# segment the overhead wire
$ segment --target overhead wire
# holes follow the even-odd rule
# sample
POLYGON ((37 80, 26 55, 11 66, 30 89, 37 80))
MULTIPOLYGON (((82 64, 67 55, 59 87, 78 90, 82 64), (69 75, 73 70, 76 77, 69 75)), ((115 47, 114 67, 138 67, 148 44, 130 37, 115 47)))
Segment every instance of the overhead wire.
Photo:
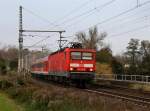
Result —
MULTIPOLYGON (((96 24, 94 26, 102 24, 117 18, 130 12, 134 11, 136 9, 141 7, 150 3, 150 1, 147 1, 143 3, 138 5, 138 8, 136 4, 136 6, 125 11, 120 13, 105 20, 103 20, 103 21, 96 24)), ((148 27, 150 27, 150 26, 142 26, 144 27, 139 27, 135 29, 125 32, 123 32, 123 33, 127 33, 136 31, 136 29, 139 30, 144 29, 148 27)), ((85 29, 86 30, 92 27, 92 26, 85 29)), ((75 34, 71 35, 74 36, 75 36, 75 34)), ((116 34, 116 36, 119 35, 119 34, 116 34)), ((121 32, 120 35, 121 34, 122 34, 121 32)), ((115 36, 114 34, 113 36, 115 36)), ((84 30, 83 29, 83 31, 84 31, 84 30)), ((67 43, 67 45, 68 45, 68 44, 67 43)))
MULTIPOLYGON (((66 27, 70 27, 69 28, 73 26, 75 25, 73 24, 77 24, 81 22, 80 21, 87 19, 87 18, 97 12, 98 6, 96 9, 95 7, 95 11, 96 12, 90 13, 88 15, 81 19, 71 24, 66 26, 66 27)), ((101 4, 100 10, 101 10, 107 6, 111 4, 115 1, 117 0, 113 0, 111 1, 106 3, 102 5, 101 4)))
MULTIPOLYGON (((150 17, 150 15, 144 15, 146 16, 138 17, 133 19, 122 23, 123 24, 119 24, 116 26, 120 28, 121 26, 128 25, 128 23, 132 22, 133 20, 134 24, 134 25, 138 23, 140 23, 146 20, 147 20, 148 17, 150 17), (136 23, 136 21, 137 21, 137 22, 136 23)), ((107 31, 108 29, 112 31, 113 30, 117 30, 113 27, 115 26, 108 28, 107 27, 107 31)))
POLYGON ((145 25, 145 26, 134 28, 134 29, 123 32, 115 34, 109 36, 109 38, 112 37, 116 37, 121 35, 125 35, 129 33, 130 33, 141 30, 147 28, 149 28, 150 26, 150 25, 145 25))
MULTIPOLYGON (((78 23, 81 23, 81 20, 79 20, 69 25, 66 26, 66 28, 69 28, 70 29, 70 27, 74 26, 74 25, 77 25, 78 23)), ((127 16, 118 20, 117 20, 117 24, 118 22, 122 22, 125 18, 130 18, 131 16, 127 16)), ((95 13, 92 13, 86 16, 85 16, 85 18, 88 18, 88 16, 89 16, 95 13)), ((143 11, 149 11, 150 8, 147 9, 144 9, 143 11)), ((84 21, 85 19, 83 19, 84 21)), ((133 16, 133 15, 132 15, 133 16)))
MULTIPOLYGON (((111 36, 107 36, 110 38, 111 37, 116 37, 122 35, 123 35, 134 32, 144 29, 149 28, 150 26, 150 25, 145 25, 140 27, 139 27, 126 31, 120 33, 109 35, 111 36)), ((142 17, 138 17, 140 18, 144 18, 144 16, 142 17)), ((133 20, 139 19, 137 18, 133 20)), ((138 23, 137 21, 136 23, 138 23)), ((147 17, 148 17, 148 16, 147 15, 147 17)), ((73 38, 73 35, 72 36, 73 38)), ((75 39, 74 38, 74 40, 75 40, 75 39)))
MULTIPOLYGON (((127 10, 116 15, 105 20, 94 25, 95 27, 95 25, 99 25, 107 22, 119 17, 133 11, 138 8, 143 6, 150 3, 150 1, 146 1, 148 2, 145 2, 141 4, 138 5, 138 7, 137 6, 127 10)), ((43 39, 39 41, 35 44, 31 45, 33 46, 40 43, 41 42, 42 42, 47 39, 49 38, 44 38, 46 39, 43 39)), ((90 28, 89 26, 88 30, 90 28)), ((74 36, 73 34, 72 36, 74 36)), ((87 28, 86 29, 87 31, 87 28)))
MULTIPOLYGON (((28 47, 31 48, 44 41, 53 36, 51 35, 52 36, 47 36, 47 37, 41 40, 30 46, 28 47)), ((54 35, 54 34, 53 33, 53 35, 54 35)))
MULTIPOLYGON (((97 9, 98 8, 103 8, 107 6, 117 0, 112 0, 104 4, 99 6, 100 7, 95 8, 84 13, 85 14, 86 14, 92 11, 97 9)), ((32 46, 36 46, 34 45, 41 43, 39 42, 44 42, 42 41, 49 39, 47 37, 43 39, 32 45, 32 46)), ((75 19, 77 17, 76 15, 75 19)), ((82 16, 81 14, 80 16, 82 16)), ((79 16, 78 15, 78 17, 79 17, 79 16)), ((53 24, 54 24, 54 23, 53 22, 53 24)), ((63 22, 63 24, 64 24, 64 23, 63 22)), ((54 27, 55 27, 55 26, 54 25, 54 27)))
POLYGON ((134 11, 136 9, 141 7, 150 3, 150 0, 148 1, 147 1, 143 3, 138 5, 138 7, 136 6, 127 10, 120 13, 116 15, 102 21, 97 23, 96 24, 85 29, 83 31, 88 29, 94 26, 100 25, 107 22, 117 18, 130 12, 134 11))
MULTIPOLYGON (((94 26, 102 24, 112 20, 126 14, 135 10, 136 9, 141 7, 145 5, 150 3, 150 1, 145 2, 143 3, 138 5, 138 8, 137 6, 127 10, 116 15, 103 21, 98 23, 95 25, 94 26)), ((145 26, 136 28, 125 32, 119 33, 120 34, 111 35, 111 37, 114 37, 115 35, 118 36, 122 34, 127 33, 136 32, 134 31, 144 29, 150 27, 149 25, 147 26, 148 25, 145 26)), ((90 28, 92 28, 90 27, 88 28, 86 28, 86 30, 90 28)), ((74 34, 71 36, 75 36, 75 34, 74 34)))
MULTIPOLYGON (((143 3, 138 5, 138 8, 137 5, 134 7, 120 13, 107 19, 100 22, 94 25, 93 26, 94 26, 102 24, 108 22, 121 16, 133 11, 136 9, 141 7, 150 3, 150 1, 147 1, 143 3)), ((92 27, 92 26, 91 26, 83 30, 82 31, 86 30, 92 27)), ((74 33, 72 36, 75 35, 74 33)), ((70 24, 69 28, 71 26, 70 24)))
POLYGON ((51 22, 47 19, 38 14, 37 14, 30 10, 24 7, 22 7, 24 11, 28 12, 29 13, 38 18, 46 23, 48 23, 53 26, 60 28, 61 27, 56 26, 55 24, 51 22))
MULTIPOLYGON (((138 7, 136 6, 127 10, 120 13, 107 19, 100 22, 94 25, 80 31, 85 31, 94 26, 95 26, 108 22, 121 16, 133 11, 136 9, 141 7, 150 3, 150 0, 148 1, 147 1, 143 3, 138 5, 138 7)), ((74 33, 73 35, 75 35, 74 33)))
POLYGON ((63 20, 67 17, 71 15, 75 12, 79 10, 84 7, 91 2, 93 1, 91 0, 89 0, 85 2, 76 8, 75 8, 68 13, 62 17, 53 22, 54 24, 58 21, 63 20))
MULTIPOLYGON (((51 22, 47 19, 46 19, 43 17, 39 15, 28 9, 24 7, 23 8, 24 10, 29 13, 39 18, 45 22, 47 22, 56 27, 58 27, 58 26, 54 24, 56 22, 56 20, 53 24, 53 22, 51 22)), ((88 1, 84 3, 75 9, 74 9, 71 11, 66 15, 61 18, 62 19, 63 19, 67 16, 68 16, 78 9, 79 9, 86 5, 90 2, 92 1, 90 0, 88 0, 88 1)), ((32 47, 40 43, 41 42, 42 42, 47 39, 51 37, 49 36, 41 40, 30 46, 31 47, 32 47)), ((52 34, 51 36, 53 36, 52 34)), ((30 36, 31 36, 31 35, 30 34, 30 36)))
MULTIPOLYGON (((68 19, 57 25, 58 26, 60 26, 70 22, 74 20, 75 20, 75 19, 90 13, 100 8, 102 9, 103 8, 111 4, 117 0, 112 0, 102 5, 100 5, 97 7, 91 9, 80 14, 68 19)), ((53 28, 54 28, 54 27, 53 26, 53 28)))

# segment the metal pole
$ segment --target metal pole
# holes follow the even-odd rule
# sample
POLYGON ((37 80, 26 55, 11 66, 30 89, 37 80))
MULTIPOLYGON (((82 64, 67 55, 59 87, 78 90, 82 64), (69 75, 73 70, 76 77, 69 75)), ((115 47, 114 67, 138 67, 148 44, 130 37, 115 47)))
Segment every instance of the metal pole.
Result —
POLYGON ((55 33, 59 32, 60 33, 65 32, 65 30, 59 31, 61 30, 50 30, 52 31, 48 30, 22 30, 22 32, 57 32, 55 33))
POLYGON ((20 6, 19 9, 19 51, 18 64, 18 73, 20 74, 23 68, 23 40, 22 31, 23 30, 22 26, 23 28, 22 23, 22 6, 20 6))
POLYGON ((62 49, 62 43, 61 45, 62 38, 61 33, 62 35, 62 32, 58 32, 60 33, 60 39, 59 44, 59 48, 62 49))

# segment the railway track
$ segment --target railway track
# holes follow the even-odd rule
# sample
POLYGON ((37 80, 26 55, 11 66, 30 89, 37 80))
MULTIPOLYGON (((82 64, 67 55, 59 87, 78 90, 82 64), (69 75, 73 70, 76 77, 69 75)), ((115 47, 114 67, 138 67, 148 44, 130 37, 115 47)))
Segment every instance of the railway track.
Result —
MULTIPOLYGON (((142 96, 139 94, 136 95, 132 94, 136 92, 135 91, 131 93, 132 92, 128 93, 126 92, 128 92, 126 87, 124 91, 123 88, 113 89, 106 87, 90 86, 89 88, 83 89, 79 88, 81 89, 78 88, 76 89, 90 93, 94 93, 104 96, 114 98, 120 99, 127 102, 131 102, 134 103, 139 106, 146 107, 150 108, 150 96, 149 98, 147 97, 142 96)), ((63 85, 55 82, 41 81, 42 80, 38 81, 35 80, 34 82, 35 82, 42 85, 47 85, 47 87, 50 83, 51 84, 55 85, 59 87, 64 87, 68 88, 68 86, 63 85)), ((71 88, 75 88, 75 86, 69 86, 70 89, 71 88)))
POLYGON ((93 93, 100 94, 100 95, 109 97, 114 98, 120 99, 124 101, 130 102, 134 102, 135 104, 143 106, 150 107, 150 98, 141 97, 129 94, 119 92, 115 92, 110 89, 111 90, 106 89, 108 90, 104 89, 84 89, 84 91, 91 93, 93 93))

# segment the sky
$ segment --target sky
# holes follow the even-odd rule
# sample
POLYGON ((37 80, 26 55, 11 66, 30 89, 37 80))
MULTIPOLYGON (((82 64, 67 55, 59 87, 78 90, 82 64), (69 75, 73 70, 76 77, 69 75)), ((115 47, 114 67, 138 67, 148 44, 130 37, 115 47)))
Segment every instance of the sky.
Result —
MULTIPOLYGON (((150 40, 150 4, 149 0, 138 0, 139 7, 125 14, 119 15, 119 14, 137 6, 137 0, 0 0, 0 15, 1 13, 0 22, 0 48, 4 45, 14 45, 18 46, 18 37, 19 15, 19 5, 23 6, 23 29, 28 30, 58 30, 63 30, 67 31, 62 36, 69 41, 75 41, 75 34, 81 31, 88 33, 88 29, 94 26, 98 26, 99 33, 106 32, 107 36, 104 41, 104 42, 110 46, 114 54, 124 53, 128 43, 131 38, 136 38, 142 40, 150 40), (139 5, 145 3, 145 5, 141 6, 139 5)), ((24 33, 24 47, 31 46, 41 40, 46 38, 46 37, 50 36, 49 38, 41 42, 32 48, 31 49, 40 49, 41 46, 45 46, 51 50, 54 51, 58 49, 58 43, 59 35, 56 33, 24 33), (35 35, 32 37, 28 35, 35 35)))

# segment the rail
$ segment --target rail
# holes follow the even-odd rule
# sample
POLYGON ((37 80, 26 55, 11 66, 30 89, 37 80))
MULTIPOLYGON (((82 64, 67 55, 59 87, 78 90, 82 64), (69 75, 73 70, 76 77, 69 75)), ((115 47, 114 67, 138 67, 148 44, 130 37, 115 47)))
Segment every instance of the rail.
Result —
POLYGON ((132 95, 129 95, 121 93, 115 93, 111 91, 97 90, 84 89, 86 90, 85 91, 93 93, 95 93, 109 97, 116 98, 128 101, 130 101, 142 106, 146 106, 149 107, 150 105, 150 99, 148 98, 141 97, 132 95))
POLYGON ((150 84, 150 76, 138 75, 132 75, 118 74, 97 74, 96 77, 97 80, 101 79, 104 80, 108 80, 121 81, 132 82, 145 83, 150 84))

